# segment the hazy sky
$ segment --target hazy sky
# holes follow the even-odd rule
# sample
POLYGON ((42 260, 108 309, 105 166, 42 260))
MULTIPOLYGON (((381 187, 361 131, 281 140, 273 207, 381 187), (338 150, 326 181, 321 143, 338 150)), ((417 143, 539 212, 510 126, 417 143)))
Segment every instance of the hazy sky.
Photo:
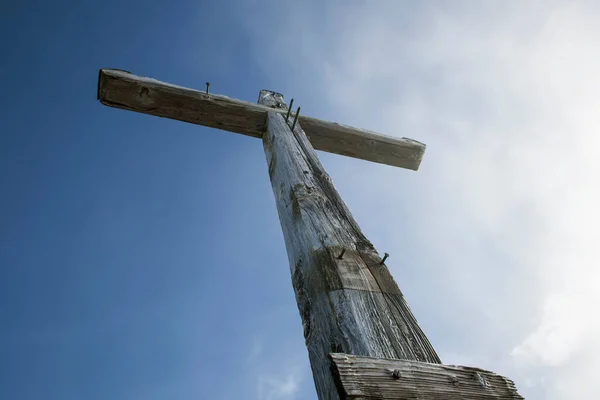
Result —
POLYGON ((248 137, 105 107, 96 100, 98 68, 120 68, 180 85, 202 89, 208 79, 214 92, 255 102, 260 89, 272 89, 294 98, 304 113, 428 144, 421 170, 414 172, 320 152, 321 159, 358 222, 379 251, 392 254, 387 262, 420 324, 445 363, 478 366, 511 377, 527 399, 595 399, 600 388, 600 318, 595 310, 600 301, 598 260, 600 191, 598 187, 600 128, 600 8, 592 2, 562 1, 415 2, 405 1, 313 1, 125 2, 109 0, 101 2, 13 2, 1 12, 0 189, 0 399, 213 399, 300 400, 316 398, 261 141, 248 137))

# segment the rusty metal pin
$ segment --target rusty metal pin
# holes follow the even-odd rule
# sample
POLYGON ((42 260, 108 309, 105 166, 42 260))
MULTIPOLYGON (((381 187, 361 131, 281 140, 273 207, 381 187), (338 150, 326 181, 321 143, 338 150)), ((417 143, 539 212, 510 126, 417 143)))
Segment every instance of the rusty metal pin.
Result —
POLYGON ((286 123, 288 122, 291 111, 293 105, 294 99, 292 98, 290 102, 287 114, 285 119, 286 123))
POLYGON ((389 254, 388 253, 384 253, 384 256, 380 263, 380 264, 384 264, 386 260, 389 256, 389 254))
POLYGON ((210 82, 206 82, 206 94, 209 94, 209 90, 210 82))
POLYGON ((346 249, 342 249, 342 251, 340 255, 339 254, 338 259, 341 259, 339 260, 343 259, 343 257, 346 251, 346 249))
POLYGON ((293 133, 295 126, 297 122, 300 111, 301 108, 299 106, 295 115, 293 123, 291 129, 293 133))

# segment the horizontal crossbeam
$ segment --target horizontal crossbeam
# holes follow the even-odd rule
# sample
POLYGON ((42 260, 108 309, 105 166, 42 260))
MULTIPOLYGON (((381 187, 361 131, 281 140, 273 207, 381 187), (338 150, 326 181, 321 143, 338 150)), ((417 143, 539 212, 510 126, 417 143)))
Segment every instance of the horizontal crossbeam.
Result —
POLYGON ((332 361, 332 369, 341 399, 384 400, 390 399, 451 400, 463 400, 524 399, 518 393, 513 382, 509 379, 489 371, 477 368, 436 364, 414 361, 368 357, 337 353, 331 353, 330 357, 332 361))
MULTIPOLYGON (((113 69, 100 69, 98 86, 98 99, 105 105, 220 129, 255 137, 261 138, 266 128, 267 112, 275 110, 268 107, 223 96, 161 82, 154 79, 137 76, 125 71, 113 69)), ((319 150, 365 160, 413 170, 418 170, 426 145, 412 139, 391 137, 335 123, 300 115, 299 121, 314 148, 319 150)), ((287 113, 286 109, 281 109, 276 112, 287 113)))

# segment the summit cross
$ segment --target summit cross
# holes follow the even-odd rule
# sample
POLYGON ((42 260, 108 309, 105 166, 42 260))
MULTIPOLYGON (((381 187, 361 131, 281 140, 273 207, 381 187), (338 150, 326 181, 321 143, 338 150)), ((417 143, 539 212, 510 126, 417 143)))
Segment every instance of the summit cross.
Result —
POLYGON ((208 83, 205 91, 190 89, 138 76, 122 70, 100 69, 97 98, 105 105, 206 126, 260 138, 263 143, 269 174, 287 250, 292 280, 317 393, 319 399, 521 399, 512 381, 494 373, 477 368, 442 365, 440 359, 411 312, 398 286, 385 264, 387 254, 382 258, 360 229, 320 162, 314 149, 412 170, 418 170, 426 145, 412 139, 392 137, 302 115, 288 108, 282 95, 274 91, 261 90, 256 104, 210 93, 208 83))

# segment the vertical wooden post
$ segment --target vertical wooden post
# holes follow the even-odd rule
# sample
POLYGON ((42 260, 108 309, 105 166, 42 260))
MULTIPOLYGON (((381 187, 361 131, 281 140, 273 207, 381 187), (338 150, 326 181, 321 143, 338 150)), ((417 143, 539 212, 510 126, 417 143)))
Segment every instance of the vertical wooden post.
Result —
MULTIPOLYGON (((378 253, 364 235, 334 187, 300 125, 296 124, 293 132, 283 116, 279 110, 267 113, 267 132, 262 136, 270 177, 286 245, 294 289, 304 329, 304 335, 319 399, 338 399, 339 395, 333 378, 329 353, 344 353, 362 356, 410 360, 440 364, 440 359, 417 323, 396 283, 378 253)), ((287 109, 281 94, 261 90, 258 103, 278 109, 287 109)))

